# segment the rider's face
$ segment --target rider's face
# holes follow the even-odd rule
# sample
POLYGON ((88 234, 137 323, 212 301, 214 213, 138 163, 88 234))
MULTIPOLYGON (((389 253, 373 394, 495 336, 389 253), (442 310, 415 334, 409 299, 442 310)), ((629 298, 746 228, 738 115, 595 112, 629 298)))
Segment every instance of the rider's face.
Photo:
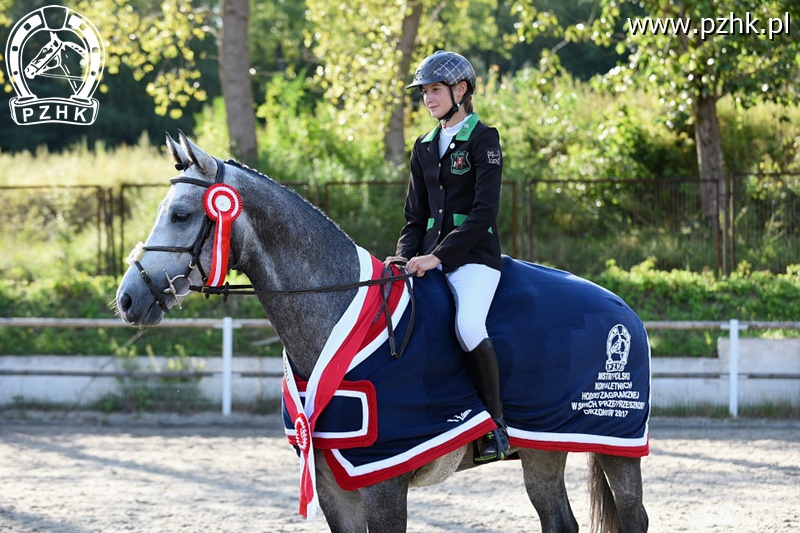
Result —
MULTIPOLYGON (((423 97, 423 101, 433 118, 439 119, 445 115, 451 109, 454 104, 450 91, 447 85, 440 82, 422 85, 420 89, 423 97)), ((466 83, 462 81, 453 86, 453 94, 458 102, 463 97, 466 90, 466 83)))

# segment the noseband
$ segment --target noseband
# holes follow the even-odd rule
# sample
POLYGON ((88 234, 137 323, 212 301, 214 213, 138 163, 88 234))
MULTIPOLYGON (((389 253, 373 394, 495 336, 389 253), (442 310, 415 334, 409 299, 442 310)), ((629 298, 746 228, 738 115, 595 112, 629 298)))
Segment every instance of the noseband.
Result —
MULTIPOLYGON (((164 271, 168 284, 168 288, 160 292, 156 287, 149 273, 138 260, 133 261, 141 276, 154 296, 156 301, 166 314, 172 314, 164 297, 165 294, 173 296, 180 306, 181 298, 185 298, 192 290, 192 286, 183 294, 178 293, 174 284, 175 280, 188 278, 194 268, 198 268, 204 285, 208 277, 199 261, 199 257, 203 246, 210 234, 214 223, 207 214, 203 221, 199 232, 193 244, 187 247, 171 246, 143 246, 142 251, 150 251, 176 253, 186 253, 191 255, 191 259, 184 274, 171 278, 165 269, 164 271)), ((170 179, 170 184, 186 183, 206 188, 224 182, 225 163, 215 158, 218 165, 214 183, 202 179, 180 176, 170 179)), ((179 163, 175 165, 176 169, 182 171, 188 169, 192 163, 185 164, 179 163)))

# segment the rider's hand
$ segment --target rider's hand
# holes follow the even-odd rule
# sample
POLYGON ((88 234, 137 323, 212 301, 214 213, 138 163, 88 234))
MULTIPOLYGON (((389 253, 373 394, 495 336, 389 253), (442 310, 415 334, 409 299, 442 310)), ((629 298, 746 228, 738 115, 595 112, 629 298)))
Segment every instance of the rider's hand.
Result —
POLYGON ((404 257, 402 256, 390 256, 385 259, 384 264, 388 268, 392 263, 397 262, 405 264, 409 261, 404 257))
POLYGON ((441 260, 433 254, 428 254, 428 255, 413 257, 406 265, 406 271, 410 273, 416 273, 416 277, 422 277, 426 271, 437 268, 441 264, 441 260))

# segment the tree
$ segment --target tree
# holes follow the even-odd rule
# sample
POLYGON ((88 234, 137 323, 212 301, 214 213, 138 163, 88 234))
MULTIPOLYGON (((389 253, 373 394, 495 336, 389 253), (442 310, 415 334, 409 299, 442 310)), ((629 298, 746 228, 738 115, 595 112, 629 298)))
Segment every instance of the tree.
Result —
MULTIPOLYGON (((7 15, 10 11, 13 5, 14 1, 12 0, 0 0, 0 27, 6 27, 11 25, 11 21, 7 15)), ((4 69, 0 69, 0 84, 5 84, 5 73, 4 69)), ((0 60, 5 60, 3 55, 4 51, 4 47, 0 52, 0 60)))
MULTIPOLYGON (((404 161, 405 151, 405 108, 403 96, 395 93, 393 99, 394 103, 384 141, 386 158, 390 163, 398 164, 404 161)), ((400 58, 397 69, 398 73, 408 72, 410 69, 423 7, 421 1, 413 0, 406 11, 401 26, 401 33, 396 46, 400 58)), ((396 90, 400 88, 395 86, 396 90)))
POLYGON ((219 18, 210 6, 187 0, 178 0, 174 2, 153 2, 149 0, 82 0, 77 8, 103 30, 106 39, 107 73, 115 76, 122 64, 132 68, 136 81, 147 80, 147 92, 154 98, 157 113, 177 118, 181 116, 188 103, 195 100, 205 101, 208 95, 199 82, 201 74, 193 43, 210 35, 217 38, 219 72, 226 112, 232 154, 251 164, 256 161, 255 114, 250 75, 248 40, 249 0, 222 0, 219 18))
MULTIPOLYGON (((722 97, 731 96, 744 108, 762 100, 784 104, 797 103, 800 96, 795 89, 800 58, 800 36, 790 33, 790 19, 798 20, 800 8, 795 0, 656 0, 649 2, 599 0, 599 11, 589 19, 563 29, 564 39, 573 41, 590 40, 604 46, 615 45, 620 53, 629 52, 626 62, 605 75, 607 85, 620 92, 634 86, 658 92, 672 125, 693 124, 700 178, 714 184, 702 190, 703 212, 714 217, 719 211, 717 190, 725 185, 725 171, 717 104, 722 97), (643 16, 621 18, 622 9, 631 6, 643 16), (624 21, 624 30, 621 35, 614 30, 624 21)), ((538 31, 559 30, 557 20, 538 10, 529 2, 519 1, 516 6, 521 21, 519 36, 528 39, 538 31)))
POLYGON ((220 38, 220 54, 219 59, 220 79, 225 105, 231 152, 246 163, 254 164, 258 157, 255 130, 255 108, 250 76, 251 65, 248 43, 248 30, 250 11, 249 0, 222 0, 222 30, 220 38))
POLYGON ((308 17, 313 26, 307 37, 307 46, 313 46, 321 64, 316 73, 316 78, 329 101, 346 138, 369 139, 379 133, 387 160, 396 164, 405 163, 405 113, 411 97, 404 88, 413 74, 413 69, 420 60, 438 48, 449 48, 459 52, 470 48, 503 49, 502 37, 497 34, 494 12, 499 8, 497 0, 441 2, 433 0, 406 0, 390 3, 373 0, 346 0, 336 3, 319 0, 308 0, 308 17))
POLYGON ((191 0, 177 0, 173 2, 153 3, 146 0, 81 0, 75 8, 87 17, 104 34, 106 49, 106 74, 117 75, 121 64, 131 67, 135 81, 147 80, 147 92, 154 99, 157 113, 175 118, 182 116, 184 107, 192 100, 206 101, 207 95, 198 82, 201 76, 197 63, 198 59, 191 45, 196 40, 202 40, 212 30, 206 24, 210 11, 204 7, 193 7, 191 0))

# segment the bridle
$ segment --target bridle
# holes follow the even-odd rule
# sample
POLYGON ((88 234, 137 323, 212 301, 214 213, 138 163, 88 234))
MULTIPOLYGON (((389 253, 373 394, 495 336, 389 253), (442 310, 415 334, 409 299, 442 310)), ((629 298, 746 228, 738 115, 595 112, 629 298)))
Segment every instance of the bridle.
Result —
MULTIPOLYGON (((142 246, 141 251, 147 251, 191 254, 191 259, 185 272, 170 278, 169 273, 164 270, 168 285, 162 292, 157 289, 149 273, 137 259, 131 262, 138 270, 161 309, 167 314, 172 314, 164 295, 172 296, 180 309, 182 300, 192 292, 198 292, 208 297, 213 294, 223 296, 224 303, 230 295, 291 295, 309 293, 319 293, 343 291, 367 286, 384 285, 382 310, 375 319, 379 318, 381 313, 385 312, 391 355, 396 358, 401 356, 410 339, 415 319, 416 309, 413 286, 409 279, 415 275, 404 272, 397 275, 391 275, 391 266, 384 267, 383 275, 379 278, 343 284, 306 288, 277 290, 277 289, 257 291, 252 285, 231 285, 227 282, 222 286, 205 286, 208 276, 200 263, 200 254, 204 244, 210 234, 215 223, 207 213, 196 238, 191 246, 142 246), (398 351, 396 344, 388 301, 393 282, 403 280, 409 290, 411 313, 405 336, 398 351), (175 287, 175 280, 188 279, 195 267, 199 272, 204 285, 200 286, 190 284, 184 293, 179 293, 175 287)), ((216 157, 217 169, 214 182, 183 176, 174 177, 169 180, 171 184, 185 183, 205 188, 224 183, 225 163, 216 157)), ((176 163, 175 168, 180 171, 186 170, 194 163, 190 162, 184 163, 176 163)), ((394 262, 401 266, 403 262, 394 262)))
MULTIPOLYGON (((166 314, 172 313, 164 297, 165 294, 173 296, 180 306, 181 299, 186 297, 195 287, 191 284, 185 293, 178 293, 174 284, 177 279, 188 279, 193 270, 197 267, 204 285, 208 278, 199 260, 200 254, 204 244, 210 234, 214 223, 207 214, 203 220, 200 230, 192 245, 184 247, 176 246, 143 246, 141 251, 148 251, 178 253, 186 253, 191 255, 191 259, 184 274, 180 274, 170 278, 169 274, 165 269, 164 271, 169 287, 163 291, 159 291, 155 286, 149 273, 137 259, 131 262, 138 269, 141 276, 154 296, 156 301, 166 314)), ((180 176, 170 179, 170 184, 185 183, 207 188, 211 185, 224 182, 224 172, 225 164, 217 158, 217 170, 214 182, 184 176, 180 176)), ((180 171, 188 169, 193 163, 175 163, 176 169, 180 171)))

